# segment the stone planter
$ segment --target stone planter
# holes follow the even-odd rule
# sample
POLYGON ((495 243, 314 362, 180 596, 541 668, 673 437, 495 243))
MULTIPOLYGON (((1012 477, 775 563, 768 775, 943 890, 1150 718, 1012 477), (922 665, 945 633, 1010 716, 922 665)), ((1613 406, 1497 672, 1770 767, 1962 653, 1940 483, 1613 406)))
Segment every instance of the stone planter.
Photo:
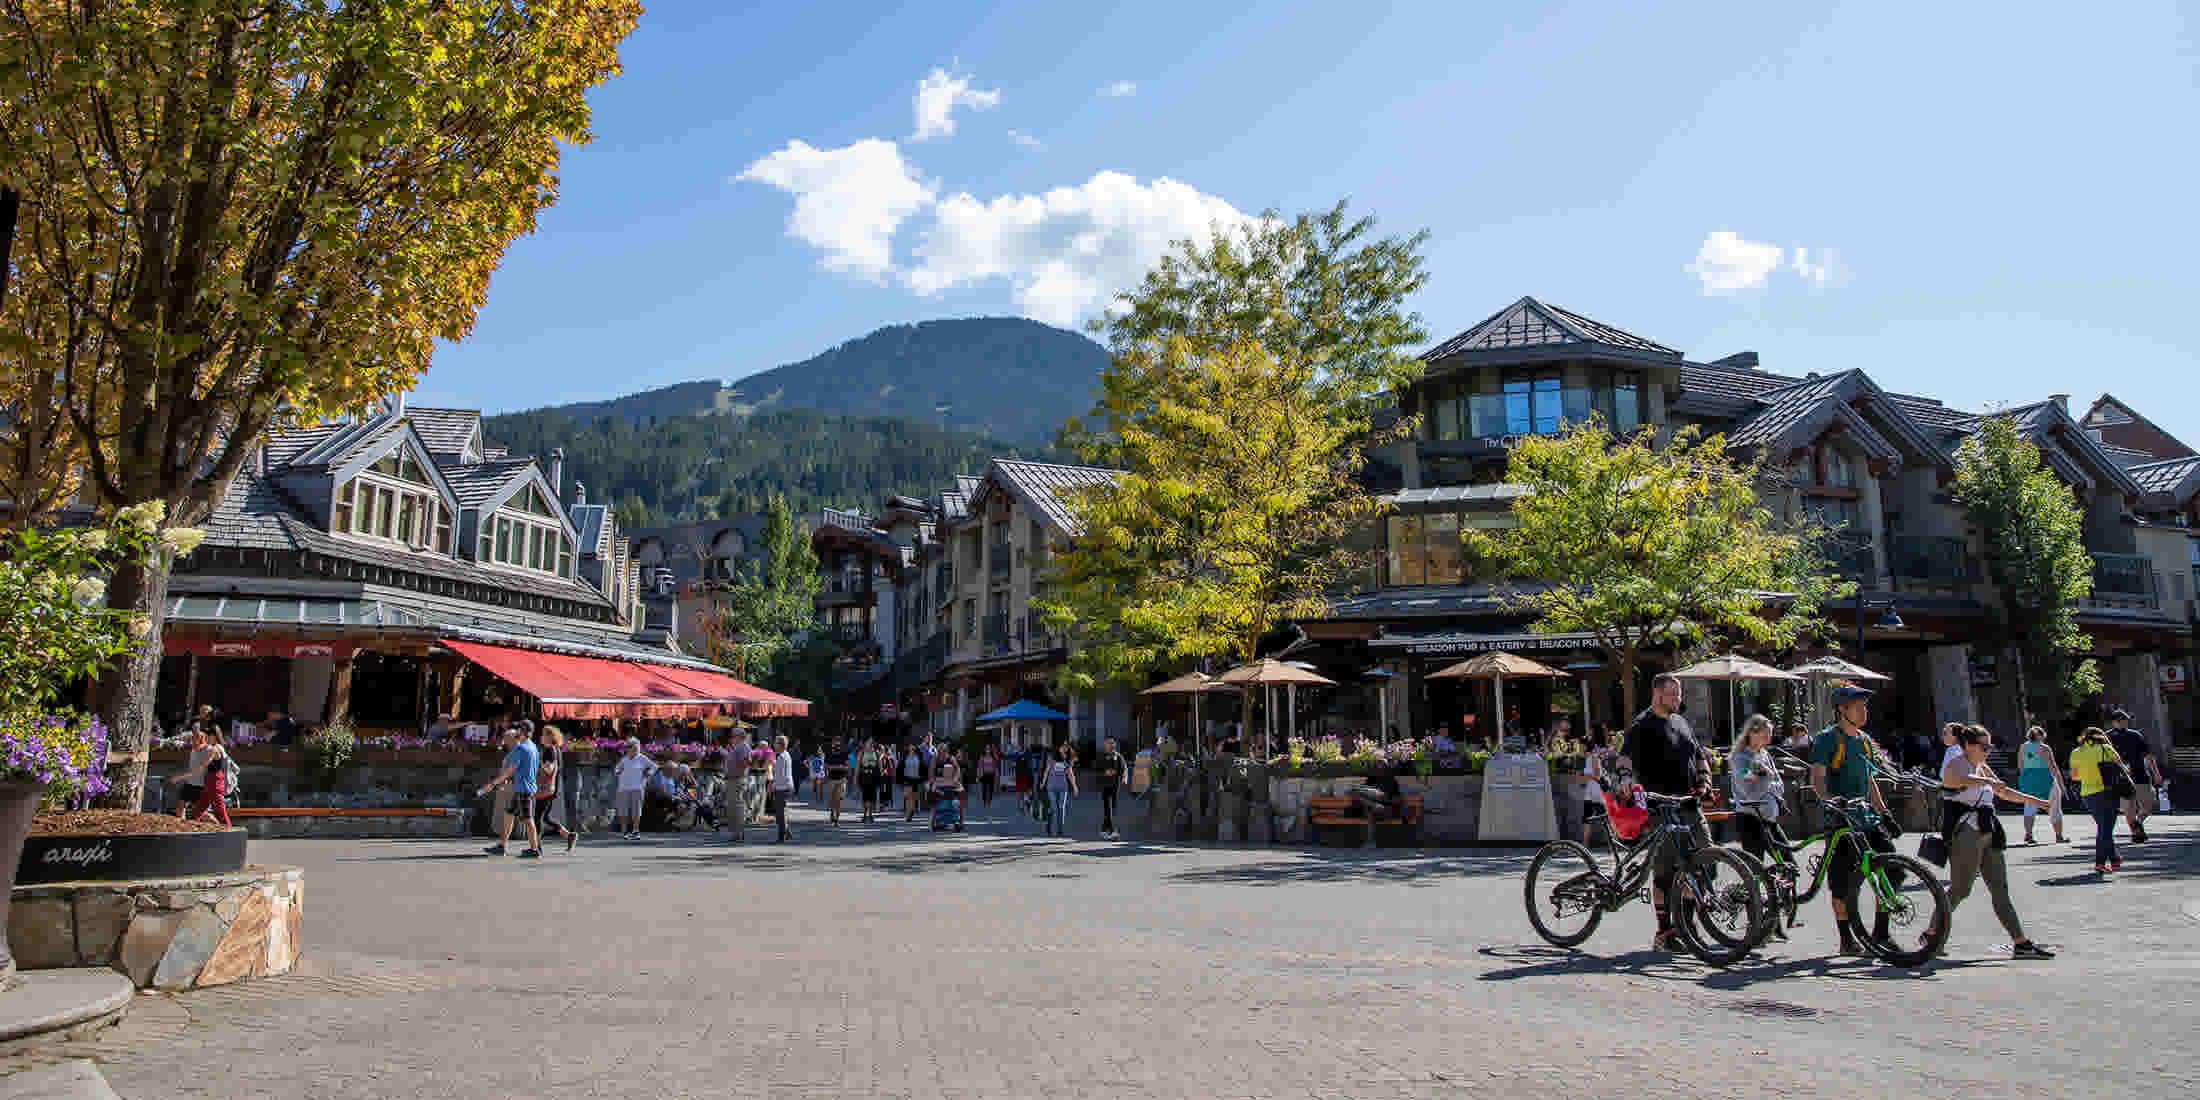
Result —
POLYGON ((149 833, 85 836, 39 836, 22 840, 11 886, 67 881, 126 880, 233 872, 245 866, 247 834, 241 828, 209 832, 149 833))
POLYGON ((370 749, 360 751, 355 759, 357 764, 393 767, 467 767, 483 764, 492 757, 483 751, 467 749, 370 749))
MULTIPOLYGON (((22 851, 30 825, 44 793, 44 784, 29 781, 12 780, 0 782, 0 857, 5 857, 5 873, 10 898, 18 870, 18 854, 22 851)), ((17 963, 5 946, 0 944, 0 991, 13 983, 17 963)), ((8 915, 8 900, 0 897, 0 919, 8 915)))
POLYGON ((120 882, 69 882, 14 888, 7 940, 25 968, 110 967, 124 974, 140 989, 187 990, 291 971, 299 954, 303 895, 302 870, 288 867, 253 867, 221 875, 154 878, 120 882))
MULTIPOLYGON (((267 744, 256 744, 227 749, 227 754, 241 766, 253 765, 266 766, 299 762, 303 758, 295 749, 267 744)), ((186 752, 177 759, 188 759, 186 752)))

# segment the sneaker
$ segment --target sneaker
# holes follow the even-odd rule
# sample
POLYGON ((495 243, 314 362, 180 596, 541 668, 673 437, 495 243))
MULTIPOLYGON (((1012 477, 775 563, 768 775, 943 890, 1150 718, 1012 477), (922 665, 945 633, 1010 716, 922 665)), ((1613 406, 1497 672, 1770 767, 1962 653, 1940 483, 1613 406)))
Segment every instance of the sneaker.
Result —
POLYGON ((1664 929, 1655 934, 1650 946, 1650 951, 1670 954, 1678 953, 1684 950, 1677 931, 1672 929, 1664 929))
POLYGON ((2094 869, 2096 873, 2104 876, 2112 873, 2112 868, 2108 863, 2094 863, 2094 869))
POLYGON ((2112 872, 2120 872, 2124 862, 2119 858, 2111 861, 2109 867, 2112 872))
POLYGON ((485 854, 494 855, 503 855, 507 854, 506 846, 501 844, 498 844, 489 846, 484 849, 485 854))
POLYGON ((519 853, 518 858, 527 859, 538 859, 542 857, 542 851, 538 848, 529 848, 524 850, 519 853))
POLYGON ((2036 846, 2037 842, 2035 838, 2029 835, 2026 835, 2023 842, 2027 846, 2036 846))
POLYGON ((1867 953, 1862 944, 1852 937, 1843 933, 1837 953, 1841 957, 1865 957, 1867 953))
POLYGON ((2131 843, 2147 843, 2147 838, 2146 833, 2143 826, 2134 826, 2132 830, 2131 843))
POLYGON ((2012 956, 2018 959, 2051 959, 2055 957, 2053 952, 2031 941, 2013 945, 2012 956))

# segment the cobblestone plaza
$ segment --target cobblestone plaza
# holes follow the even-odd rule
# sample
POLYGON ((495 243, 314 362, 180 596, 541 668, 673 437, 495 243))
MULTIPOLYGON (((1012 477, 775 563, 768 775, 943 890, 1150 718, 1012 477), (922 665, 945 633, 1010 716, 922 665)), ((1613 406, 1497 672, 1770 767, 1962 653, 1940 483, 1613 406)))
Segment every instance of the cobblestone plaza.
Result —
POLYGON ((2200 829, 2187 818, 2161 818, 2112 883, 2093 878, 2086 844, 2012 849, 2012 883, 2030 931, 2062 952, 2053 962, 2015 963, 1981 893, 1961 911, 1947 958, 1919 974, 1832 955, 1833 937, 1821 902, 1791 944, 1724 972, 1648 952, 1649 914, 1630 905, 1576 954, 1541 945, 1522 914, 1519 885, 1531 849, 1433 850, 1230 849, 1042 839, 1002 801, 958 837, 891 820, 830 829, 814 811, 798 811, 796 844, 732 846, 708 833, 598 842, 536 862, 484 857, 472 841, 255 841, 254 861, 302 864, 313 886, 297 974, 179 997, 142 996, 121 1029, 63 1054, 90 1055, 123 1097, 1094 1097, 1805 1096, 2176 1096, 2200 1093, 2189 1045, 2200 974, 2200 829))

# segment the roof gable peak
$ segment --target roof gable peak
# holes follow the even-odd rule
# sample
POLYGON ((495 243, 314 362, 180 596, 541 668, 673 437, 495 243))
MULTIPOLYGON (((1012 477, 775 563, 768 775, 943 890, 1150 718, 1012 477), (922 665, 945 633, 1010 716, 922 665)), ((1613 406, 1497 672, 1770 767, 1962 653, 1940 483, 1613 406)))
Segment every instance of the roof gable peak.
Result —
POLYGON ((1464 332, 1422 354, 1423 361, 1433 363, 1456 355, 1514 352, 1530 349, 1575 346, 1624 357, 1667 359, 1677 363, 1682 357, 1677 350, 1558 306, 1525 295, 1464 332))

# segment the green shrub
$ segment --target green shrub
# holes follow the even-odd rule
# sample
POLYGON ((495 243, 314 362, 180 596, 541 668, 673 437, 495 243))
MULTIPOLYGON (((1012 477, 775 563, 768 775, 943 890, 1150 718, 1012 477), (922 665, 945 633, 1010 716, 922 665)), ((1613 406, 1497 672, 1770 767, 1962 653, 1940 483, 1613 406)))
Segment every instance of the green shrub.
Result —
POLYGON ((348 718, 339 718, 304 739, 306 771, 323 787, 332 786, 335 780, 352 761, 357 745, 354 729, 348 718))

